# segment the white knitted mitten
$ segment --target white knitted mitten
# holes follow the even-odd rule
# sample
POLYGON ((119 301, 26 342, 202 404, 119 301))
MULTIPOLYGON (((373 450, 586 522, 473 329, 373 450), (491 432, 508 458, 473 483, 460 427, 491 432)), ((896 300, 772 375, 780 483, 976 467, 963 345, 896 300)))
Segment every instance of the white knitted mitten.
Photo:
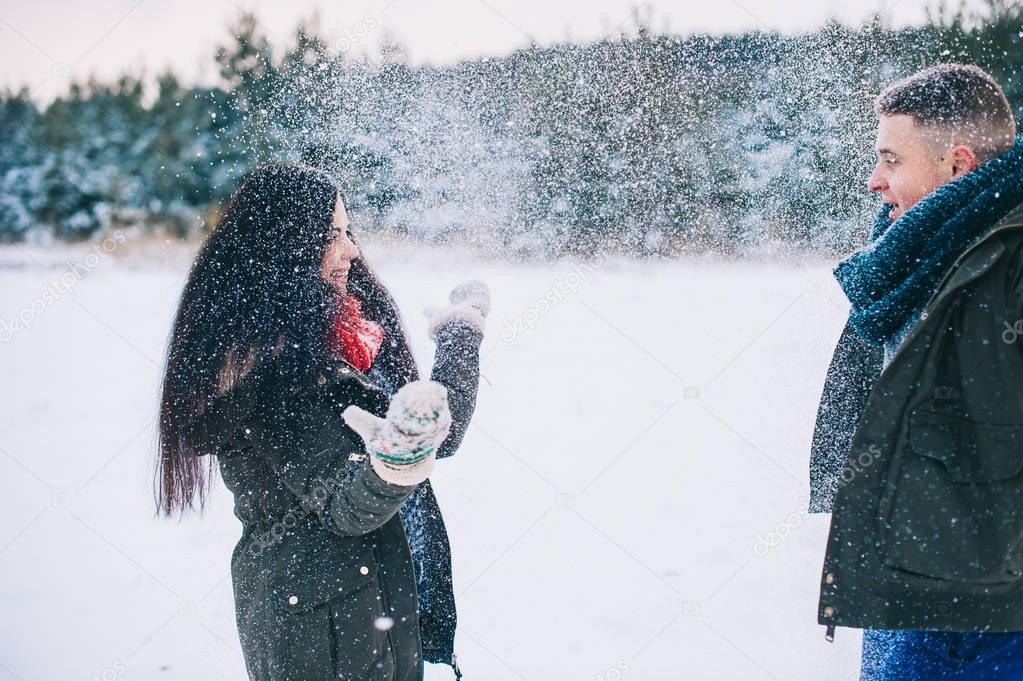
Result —
POLYGON ((348 406, 343 413, 344 421, 363 438, 374 470, 384 480, 396 485, 409 486, 418 484, 428 478, 432 470, 437 450, 447 437, 451 426, 451 416, 447 399, 447 389, 438 382, 420 380, 411 382, 399 389, 392 398, 385 418, 380 418, 355 405, 348 406))
POLYGON ((449 305, 442 307, 428 307, 423 310, 429 322, 429 334, 432 339, 436 341, 438 330, 444 325, 454 320, 459 320, 467 322, 482 333, 485 325, 485 319, 490 309, 490 293, 487 284, 480 280, 471 280, 457 285, 451 292, 449 296, 449 305))

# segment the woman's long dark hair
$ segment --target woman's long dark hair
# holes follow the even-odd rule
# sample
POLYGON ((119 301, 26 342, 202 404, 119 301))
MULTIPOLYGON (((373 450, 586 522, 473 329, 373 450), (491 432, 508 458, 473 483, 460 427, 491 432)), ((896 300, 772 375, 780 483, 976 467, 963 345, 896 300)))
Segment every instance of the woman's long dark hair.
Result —
MULTIPOLYGON (((257 168, 241 185, 224 214, 198 252, 182 294, 173 326, 162 387, 159 430, 159 460, 155 478, 158 513, 184 512, 198 498, 200 512, 204 506, 217 461, 210 451, 200 451, 202 439, 192 426, 192 419, 239 381, 274 375, 273 385, 302 389, 313 375, 337 367, 337 357, 329 345, 328 332, 339 303, 337 290, 320 275, 340 187, 329 175, 308 166, 278 163, 257 168)), ((361 300, 363 315, 385 326, 385 340, 375 362, 401 385, 419 376, 395 302, 362 257, 352 261, 347 291, 361 300)))

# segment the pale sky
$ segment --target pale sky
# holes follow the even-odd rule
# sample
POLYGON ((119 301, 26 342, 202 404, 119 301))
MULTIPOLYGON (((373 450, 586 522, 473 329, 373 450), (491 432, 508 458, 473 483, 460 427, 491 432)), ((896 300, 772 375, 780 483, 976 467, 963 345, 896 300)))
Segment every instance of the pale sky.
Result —
POLYGON ((0 0, 0 87, 30 86, 35 97, 45 101, 65 90, 71 77, 85 79, 92 73, 106 80, 127 70, 149 74, 169 66, 187 81, 214 82, 215 72, 212 55, 217 45, 226 41, 228 23, 243 9, 254 10, 274 41, 289 41, 299 19, 320 12, 322 32, 338 47, 357 53, 375 50, 381 38, 389 34, 405 46, 412 62, 450 63, 463 58, 509 53, 534 41, 544 46, 565 40, 588 41, 633 25, 629 13, 635 5, 650 13, 653 30, 684 34, 697 32, 728 33, 760 28, 791 32, 814 29, 832 16, 846 23, 855 23, 879 10, 896 26, 923 22, 929 0, 868 0, 867 4, 835 0, 651 0, 641 3, 634 0, 348 0, 330 2, 247 0, 0 0))

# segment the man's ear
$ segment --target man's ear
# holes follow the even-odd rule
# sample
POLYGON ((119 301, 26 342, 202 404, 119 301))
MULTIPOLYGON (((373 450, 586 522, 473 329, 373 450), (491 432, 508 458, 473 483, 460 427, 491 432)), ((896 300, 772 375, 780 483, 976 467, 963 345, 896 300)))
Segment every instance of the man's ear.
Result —
POLYGON ((946 156, 946 161, 951 163, 952 177, 954 179, 963 175, 976 169, 978 165, 976 155, 971 147, 961 144, 953 146, 946 156))

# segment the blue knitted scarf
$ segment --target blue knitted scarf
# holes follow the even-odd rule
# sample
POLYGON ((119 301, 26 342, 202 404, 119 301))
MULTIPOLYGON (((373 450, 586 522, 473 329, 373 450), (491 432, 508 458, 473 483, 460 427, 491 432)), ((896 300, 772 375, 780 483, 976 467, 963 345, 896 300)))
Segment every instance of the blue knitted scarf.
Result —
POLYGON ((915 205, 893 222, 887 217, 891 206, 886 203, 878 215, 868 245, 839 263, 834 270, 834 275, 851 303, 850 324, 863 339, 874 345, 882 345, 909 322, 909 317, 923 307, 958 256, 987 232, 1002 218, 1023 201, 1023 134, 1013 148, 959 178, 945 184, 915 205))

